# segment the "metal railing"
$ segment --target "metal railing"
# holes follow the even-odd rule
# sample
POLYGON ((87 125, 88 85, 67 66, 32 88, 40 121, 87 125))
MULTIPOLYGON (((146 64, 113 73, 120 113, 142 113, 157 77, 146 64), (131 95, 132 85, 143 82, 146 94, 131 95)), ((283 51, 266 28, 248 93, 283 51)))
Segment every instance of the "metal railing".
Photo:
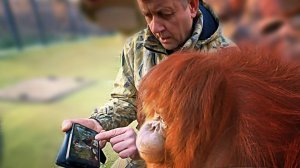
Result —
POLYGON ((20 50, 28 45, 37 43, 46 45, 50 42, 54 42, 59 40, 63 40, 97 34, 97 35, 105 33, 98 27, 89 22, 81 15, 77 5, 77 0, 3 0, 0 4, 0 49, 15 47, 20 50))

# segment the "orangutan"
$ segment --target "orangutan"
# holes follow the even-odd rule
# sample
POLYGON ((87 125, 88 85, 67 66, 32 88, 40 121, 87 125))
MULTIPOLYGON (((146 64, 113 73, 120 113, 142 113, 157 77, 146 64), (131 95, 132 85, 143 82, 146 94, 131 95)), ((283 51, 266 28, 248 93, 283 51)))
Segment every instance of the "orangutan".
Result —
POLYGON ((138 113, 139 123, 144 124, 140 129, 136 143, 142 157, 146 162, 148 167, 179 168, 226 167, 300 167, 300 65, 288 62, 280 56, 259 50, 243 50, 227 49, 214 53, 201 53, 195 52, 174 54, 152 69, 145 77, 140 85, 138 99, 138 113))

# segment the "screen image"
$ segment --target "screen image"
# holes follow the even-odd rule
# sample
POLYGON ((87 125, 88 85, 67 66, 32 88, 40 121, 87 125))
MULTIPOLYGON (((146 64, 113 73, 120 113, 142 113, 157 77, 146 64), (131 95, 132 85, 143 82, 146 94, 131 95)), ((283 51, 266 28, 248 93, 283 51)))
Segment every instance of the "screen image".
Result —
POLYGON ((94 140, 94 138, 97 133, 94 131, 82 126, 78 124, 75 124, 72 136, 72 140, 70 146, 69 156, 74 159, 76 158, 81 160, 87 160, 83 162, 88 162, 92 164, 93 165, 95 165, 99 164, 99 150, 98 141, 94 140))

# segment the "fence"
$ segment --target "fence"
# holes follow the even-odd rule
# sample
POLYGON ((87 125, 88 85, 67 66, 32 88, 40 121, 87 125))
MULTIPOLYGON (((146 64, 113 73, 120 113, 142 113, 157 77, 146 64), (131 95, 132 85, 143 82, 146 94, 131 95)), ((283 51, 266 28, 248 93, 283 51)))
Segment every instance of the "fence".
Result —
POLYGON ((41 43, 45 45, 53 41, 69 39, 85 36, 106 33, 98 27, 87 21, 80 13, 78 9, 78 0, 3 0, 0 3, 0 49, 15 47, 21 49, 25 46, 37 43, 41 43))

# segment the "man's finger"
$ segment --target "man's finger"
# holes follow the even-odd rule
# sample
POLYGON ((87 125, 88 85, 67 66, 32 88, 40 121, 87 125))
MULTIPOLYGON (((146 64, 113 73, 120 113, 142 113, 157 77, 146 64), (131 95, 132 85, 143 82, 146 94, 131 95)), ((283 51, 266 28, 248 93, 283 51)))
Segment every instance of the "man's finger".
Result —
POLYGON ((120 152, 119 155, 122 159, 128 158, 128 157, 132 158, 136 158, 135 157, 137 154, 136 149, 132 148, 127 148, 129 149, 126 149, 120 152))
POLYGON ((62 123, 61 130, 64 132, 68 131, 72 126, 72 121, 70 120, 64 120, 62 123))
POLYGON ((99 141, 99 145, 101 149, 104 148, 107 142, 106 140, 102 140, 104 141, 99 141))
POLYGON ((112 148, 115 152, 119 153, 127 148, 128 148, 128 142, 124 141, 121 142, 113 145, 112 148))
POLYGON ((103 132, 100 133, 95 136, 95 139, 99 141, 101 140, 105 140, 110 141, 108 140, 114 137, 122 134, 126 132, 126 127, 123 128, 117 128, 109 131, 103 132))

